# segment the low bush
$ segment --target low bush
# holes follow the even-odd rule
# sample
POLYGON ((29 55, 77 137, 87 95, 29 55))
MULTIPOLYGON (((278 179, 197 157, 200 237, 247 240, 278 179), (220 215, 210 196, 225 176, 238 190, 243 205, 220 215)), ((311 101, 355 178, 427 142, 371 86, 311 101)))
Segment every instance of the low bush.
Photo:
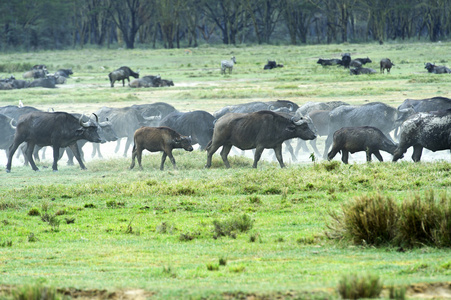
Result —
POLYGON ((222 236, 228 236, 236 239, 236 232, 246 232, 252 229, 254 221, 246 214, 242 214, 244 215, 232 217, 229 219, 223 221, 213 220, 214 232, 213 236, 215 239, 222 236))
POLYGON ((339 293, 343 299, 350 299, 373 298, 378 298, 382 290, 382 284, 378 276, 369 275, 365 276, 361 276, 353 274, 351 275, 343 276, 343 278, 339 281, 338 290, 339 293))

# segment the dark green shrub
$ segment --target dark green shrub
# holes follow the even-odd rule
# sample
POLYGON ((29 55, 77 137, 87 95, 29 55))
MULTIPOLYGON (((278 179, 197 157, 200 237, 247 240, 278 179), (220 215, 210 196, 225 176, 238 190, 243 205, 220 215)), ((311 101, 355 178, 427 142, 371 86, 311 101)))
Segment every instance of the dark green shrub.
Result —
POLYGON ((223 236, 228 236, 236 239, 236 232, 246 232, 250 230, 253 226, 254 222, 248 215, 244 214, 241 216, 236 216, 226 220, 222 221, 214 220, 213 223, 214 229, 214 233, 213 237, 216 238, 223 236))
POLYGON ((435 198, 433 191, 428 191, 422 200, 418 194, 402 202, 401 209, 401 214, 398 223, 398 230, 396 239, 399 243, 407 246, 430 245, 441 247, 447 247, 451 246, 451 198, 443 194, 438 202, 435 198))
POLYGON ((36 208, 31 208, 28 213, 29 216, 39 216, 40 214, 39 210, 36 208))
POLYGON ((207 269, 207 270, 212 271, 218 271, 219 269, 219 265, 210 263, 209 263, 206 265, 207 269))
POLYGON ((220 258, 219 261, 219 265, 224 266, 227 264, 227 259, 225 258, 220 258))
POLYGON ((335 212, 329 212, 333 220, 331 224, 326 225, 332 231, 327 233, 328 236, 334 238, 345 238, 351 240, 356 244, 360 244, 379 245, 389 243, 394 239, 396 232, 396 223, 399 215, 398 208, 392 199, 387 197, 385 198, 379 194, 372 196, 365 196, 359 197, 347 204, 342 205, 342 215, 335 212))
POLYGON ((389 289, 389 299, 403 300, 406 299, 406 288, 404 287, 398 287, 390 286, 389 289))
POLYGON ((350 299, 373 298, 378 298, 382 290, 382 284, 380 281, 378 276, 369 275, 365 276, 360 276, 354 274, 345 276, 339 281, 338 290, 339 293, 343 299, 350 299))

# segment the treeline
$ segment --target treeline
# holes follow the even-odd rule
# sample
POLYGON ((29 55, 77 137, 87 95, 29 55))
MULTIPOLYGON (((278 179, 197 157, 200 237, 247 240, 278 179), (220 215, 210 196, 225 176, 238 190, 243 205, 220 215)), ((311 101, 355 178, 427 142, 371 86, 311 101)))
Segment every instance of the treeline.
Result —
POLYGON ((139 44, 168 48, 195 47, 202 43, 244 44, 246 43, 291 44, 357 42, 377 41, 381 43, 388 40, 419 38, 437 41, 449 38, 451 30, 451 2, 447 0, 27 0, 7 0, 0 3, 0 49, 57 49, 89 45, 108 46, 118 44, 130 49, 139 44))

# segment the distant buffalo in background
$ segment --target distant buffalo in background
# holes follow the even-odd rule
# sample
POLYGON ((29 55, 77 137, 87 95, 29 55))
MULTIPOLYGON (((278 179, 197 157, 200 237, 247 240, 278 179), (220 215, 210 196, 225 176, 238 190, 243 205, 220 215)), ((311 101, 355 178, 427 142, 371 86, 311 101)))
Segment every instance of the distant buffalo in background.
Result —
POLYGON ((438 66, 434 64, 427 62, 429 63, 425 63, 425 69, 427 69, 429 73, 440 74, 451 73, 451 71, 448 67, 444 66, 438 66))

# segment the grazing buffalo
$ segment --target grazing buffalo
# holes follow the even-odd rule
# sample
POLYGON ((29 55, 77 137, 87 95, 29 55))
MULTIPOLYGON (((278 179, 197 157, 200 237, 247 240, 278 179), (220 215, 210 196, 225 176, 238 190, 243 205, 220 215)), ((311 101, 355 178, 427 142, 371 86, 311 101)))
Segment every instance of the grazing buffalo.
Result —
POLYGON ((97 143, 102 142, 98 133, 99 127, 96 121, 83 122, 82 118, 78 119, 72 115, 64 112, 33 112, 20 117, 17 126, 13 142, 9 149, 8 158, 6 169, 8 173, 11 171, 12 158, 19 145, 24 142, 27 142, 26 156, 33 170, 37 171, 38 169, 33 159, 32 154, 35 146, 53 146, 53 170, 57 172, 57 162, 60 156, 58 151, 63 147, 70 147, 77 159, 82 169, 86 169, 81 157, 76 141, 82 139, 97 143))
POLYGON ((201 110, 191 112, 173 112, 166 116, 160 121, 159 126, 163 126, 168 127, 183 135, 192 137, 192 144, 199 144, 201 151, 205 149, 208 143, 212 139, 215 117, 209 113, 201 110))
POLYGON ((447 109, 428 113, 420 113, 412 116, 403 123, 400 130, 400 139, 399 144, 394 154, 393 159, 394 162, 403 157, 408 148, 413 146, 412 160, 415 162, 419 162, 421 158, 423 147, 432 151, 449 150, 451 149, 451 109, 447 109))
POLYGON ((136 131, 134 135, 134 143, 132 155, 132 161, 129 169, 133 169, 135 165, 135 158, 137 158, 140 169, 142 170, 142 151, 145 149, 151 152, 157 152, 162 151, 163 153, 161 160, 160 170, 164 170, 164 165, 167 155, 169 158, 173 165, 174 169, 176 169, 176 163, 171 151, 176 148, 182 148, 187 151, 193 151, 193 147, 191 145, 191 138, 181 135, 171 128, 165 127, 142 127, 136 131))
POLYGON ((340 59, 318 59, 317 64, 319 64, 323 66, 340 65, 342 65, 342 60, 340 59))
POLYGON ((402 110, 412 108, 416 112, 426 112, 442 110, 451 109, 451 99, 444 97, 434 97, 420 100, 406 99, 398 108, 398 110, 402 110))
POLYGON ((370 68, 356 67, 358 68, 350 69, 350 75, 370 74, 374 74, 378 72, 377 71, 371 68, 370 68))
POLYGON ((10 145, 12 144, 16 127, 15 126, 15 120, 3 114, 0 114, 0 149, 2 149, 7 151, 10 145))
POLYGON ((384 73, 386 69, 388 74, 389 73, 391 69, 394 65, 390 59, 386 58, 380 61, 380 72, 383 73, 384 73))
POLYGON ((281 167, 285 167, 282 156, 282 143, 286 140, 294 138, 300 138, 308 140, 316 138, 315 134, 310 128, 308 123, 303 119, 294 120, 294 118, 287 118, 277 113, 270 111, 257 111, 257 112, 246 114, 232 113, 224 116, 216 121, 212 140, 207 147, 207 159, 206 168, 210 167, 213 154, 222 146, 221 156, 226 167, 231 168, 227 158, 232 146, 236 146, 242 150, 256 149, 254 156, 253 168, 256 168, 259 160, 264 149, 269 148, 274 149, 278 161, 281 167))
POLYGON ((432 64, 428 62, 429 63, 425 63, 425 69, 427 69, 429 73, 440 74, 451 73, 451 69, 445 66, 438 66, 434 64, 432 64))
POLYGON ((389 136, 391 131, 400 125, 410 115, 414 113, 413 109, 397 110, 397 109, 380 102, 373 102, 360 106, 341 106, 333 110, 329 113, 330 119, 328 136, 325 143, 325 150, 323 155, 324 159, 327 159, 327 154, 332 142, 334 132, 344 127, 353 127, 370 126, 378 128, 387 136, 389 136))
POLYGON ((129 84, 130 82, 129 76, 130 77, 131 76, 135 78, 139 78, 139 73, 137 73, 133 71, 128 67, 124 66, 112 72, 108 75, 110 81, 111 87, 114 87, 114 82, 122 80, 123 84, 124 87, 125 85, 125 79, 127 79, 129 84))
POLYGON ((397 145, 377 128, 368 126, 363 127, 345 127, 336 131, 333 136, 333 145, 331 150, 328 154, 328 160, 333 159, 338 152, 342 152, 342 159, 343 163, 348 164, 349 153, 353 153, 365 150, 367 162, 371 162, 371 155, 374 154, 381 163, 383 159, 379 151, 385 151, 393 155, 397 145))

